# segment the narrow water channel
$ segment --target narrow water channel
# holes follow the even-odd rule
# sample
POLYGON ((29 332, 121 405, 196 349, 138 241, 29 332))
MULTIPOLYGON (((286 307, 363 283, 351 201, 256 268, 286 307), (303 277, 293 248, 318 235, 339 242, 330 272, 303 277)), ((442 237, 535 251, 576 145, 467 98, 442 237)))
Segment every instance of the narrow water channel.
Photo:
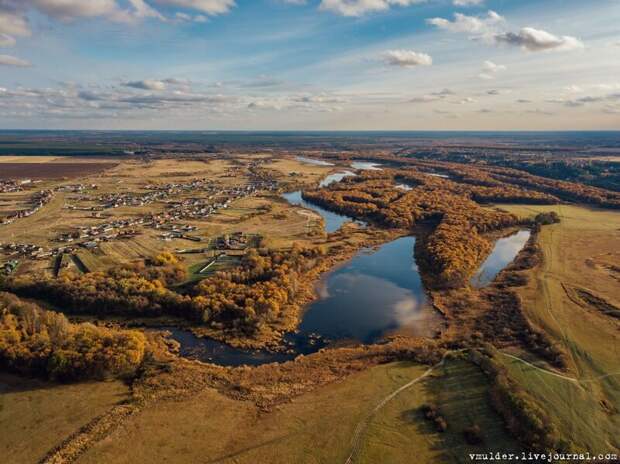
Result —
POLYGON ((365 170, 371 170, 380 171, 383 169, 379 167, 382 164, 373 162, 356 161, 351 163, 351 167, 354 169, 365 170))
POLYGON ((343 171, 326 176, 319 184, 320 187, 326 187, 334 183, 339 182, 346 177, 353 177, 357 175, 350 171, 343 171))
POLYGON ((348 216, 337 214, 307 201, 302 198, 302 191, 293 191, 295 192, 286 193, 282 195, 291 205, 300 206, 315 211, 323 217, 325 225, 325 232, 330 233, 337 231, 344 223, 354 220, 348 216))
POLYGON ((301 162, 318 166, 332 166, 335 164, 326 161, 317 159, 309 158, 301 156, 296 156, 296 159, 301 162))
POLYGON ((489 285, 503 269, 512 262, 525 245, 529 239, 531 234, 530 230, 521 230, 507 237, 501 238, 497 241, 489 257, 485 260, 471 280, 471 284, 478 289, 489 285))

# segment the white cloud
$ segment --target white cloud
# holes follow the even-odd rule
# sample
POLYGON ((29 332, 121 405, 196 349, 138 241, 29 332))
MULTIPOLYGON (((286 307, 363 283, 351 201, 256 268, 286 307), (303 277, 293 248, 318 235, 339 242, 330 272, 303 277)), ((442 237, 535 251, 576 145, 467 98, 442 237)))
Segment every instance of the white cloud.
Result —
POLYGON ((11 47, 15 45, 16 44, 16 40, 13 36, 6 34, 0 33, 0 47, 11 47))
MULTIPOLYGON (((475 38, 481 38, 490 43, 511 45, 520 47, 524 50, 535 52, 551 50, 564 51, 584 48, 584 44, 577 38, 570 36, 556 36, 546 31, 529 27, 524 27, 518 32, 505 31, 501 30, 505 24, 505 18, 493 11, 488 11, 486 16, 470 16, 455 12, 453 21, 439 17, 427 19, 427 23, 435 26, 440 29, 455 33, 466 33, 471 35, 475 38)), ((492 78, 492 74, 487 71, 480 76, 483 78, 492 78)))
POLYGON ((484 71, 491 73, 496 73, 501 71, 505 71, 507 69, 505 65, 502 65, 494 63, 493 61, 488 60, 483 63, 483 67, 484 71))
POLYGON ((456 6, 464 7, 473 6, 478 6, 483 4, 485 0, 453 0, 453 5, 456 6))
POLYGON ((31 5, 47 15, 62 20, 71 20, 82 17, 112 16, 120 12, 119 8, 115 0, 31 0, 31 5))
POLYGON ((234 0, 155 0, 155 3, 166 6, 173 6, 200 11, 206 14, 215 15, 228 13, 236 5, 234 0))
POLYGON ((159 12, 151 6, 147 4, 144 0, 128 0, 133 9, 133 15, 138 18, 156 18, 161 20, 165 20, 164 16, 159 12))
POLYGON ((492 61, 488 60, 483 63, 483 72, 479 74, 480 79, 489 80, 495 79, 496 75, 501 72, 506 70, 508 68, 504 65, 497 64, 492 61))
POLYGON ((525 50, 535 52, 551 50, 567 51, 584 48, 584 44, 577 38, 570 36, 557 36, 545 31, 529 27, 524 27, 517 33, 511 32, 507 32, 495 35, 494 39, 498 43, 502 43, 520 47, 525 50))
POLYGON ((566 92, 573 93, 580 93, 584 91, 585 90, 581 87, 577 85, 571 85, 564 87, 564 89, 566 92))
POLYGON ((8 66, 23 67, 28 67, 32 65, 27 61, 13 56, 7 55, 0 55, 0 65, 8 66))
POLYGON ((144 80, 136 81, 131 81, 123 83, 124 86, 143 90, 162 91, 166 89, 166 82, 159 80, 148 79, 144 80))
POLYGON ((432 65, 432 57, 426 53, 422 53, 411 50, 404 50, 390 50, 383 53, 382 57, 384 62, 388 65, 409 68, 419 66, 428 66, 432 65))
POLYGON ((596 95, 589 95, 582 97, 574 99, 559 99, 552 102, 556 103, 560 103, 566 106, 571 107, 580 107, 589 104, 597 103, 616 102, 620 101, 620 93, 612 93, 614 94, 596 95))
POLYGON ((445 88, 440 91, 435 92, 417 97, 412 98, 410 101, 412 103, 428 103, 444 99, 450 96, 455 95, 455 92, 449 89, 445 88))
POLYGON ((353 16, 351 17, 361 16, 367 13, 374 12, 389 10, 391 6, 399 6, 403 7, 423 3, 427 0, 321 0, 320 7, 321 10, 330 11, 346 16, 353 16))
POLYGON ((22 37, 29 36, 31 33, 27 20, 22 15, 10 10, 3 10, 1 0, 0 2, 0 33, 15 37, 13 36, 22 37))
POLYGON ((491 10, 484 16, 470 16, 459 13, 454 13, 454 20, 451 21, 447 19, 438 17, 426 19, 426 22, 439 28, 454 33, 466 33, 479 36, 491 34, 496 31, 498 25, 504 24, 505 20, 502 16, 491 10))
POLYGON ((463 105, 477 102, 477 100, 471 97, 466 97, 462 99, 455 102, 454 103, 461 105, 463 105))

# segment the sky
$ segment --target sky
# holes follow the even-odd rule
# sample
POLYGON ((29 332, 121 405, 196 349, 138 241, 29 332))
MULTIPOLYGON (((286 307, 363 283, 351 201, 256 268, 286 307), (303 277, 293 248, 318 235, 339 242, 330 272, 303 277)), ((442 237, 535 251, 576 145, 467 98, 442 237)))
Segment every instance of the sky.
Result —
POLYGON ((323 130, 620 130, 620 0, 128 0, 0 0, 0 129, 323 130))

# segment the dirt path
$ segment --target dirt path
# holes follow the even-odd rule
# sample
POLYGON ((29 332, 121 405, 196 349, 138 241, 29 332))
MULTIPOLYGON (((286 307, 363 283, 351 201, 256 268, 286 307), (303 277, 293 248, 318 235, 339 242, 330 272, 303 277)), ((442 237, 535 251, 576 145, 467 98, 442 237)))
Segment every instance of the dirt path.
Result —
MULTIPOLYGON (((355 458, 361 447, 361 440, 371 421, 378 411, 382 409, 388 402, 404 391, 426 378, 435 370, 443 365, 447 356, 451 353, 466 351, 467 350, 447 351, 440 362, 430 368, 421 375, 410 381, 392 392, 381 400, 356 427, 351 443, 351 451, 344 464, 353 464, 355 458)), ((567 376, 553 370, 540 367, 533 364, 521 358, 501 351, 500 354, 517 361, 545 374, 550 375, 575 383, 579 388, 583 389, 579 382, 589 382, 597 380, 601 378, 620 375, 620 372, 606 374, 590 379, 579 379, 567 376)))
POLYGON ((576 383, 581 389, 582 387, 578 384, 582 383, 593 382, 601 379, 620 375, 620 371, 611 373, 608 373, 593 377, 589 378, 575 378, 563 375, 553 370, 549 369, 545 369, 535 365, 523 359, 513 355, 503 352, 499 352, 503 355, 527 365, 537 370, 549 375, 552 375, 559 378, 576 383))
POLYGON ((449 351, 445 353, 440 362, 431 367, 421 375, 398 388, 382 399, 356 427, 351 443, 351 451, 344 464, 352 464, 361 445, 361 439, 368 427, 372 419, 378 411, 382 409, 385 405, 398 395, 427 377, 436 369, 443 365, 447 356, 452 353, 459 352, 465 350, 459 350, 455 351, 449 351))
POLYGON ((573 382, 579 384, 579 379, 578 379, 560 374, 560 373, 550 369, 545 369, 535 365, 523 359, 513 355, 503 352, 499 352, 503 355, 510 358, 518 361, 546 374, 555 376, 562 379, 573 382))

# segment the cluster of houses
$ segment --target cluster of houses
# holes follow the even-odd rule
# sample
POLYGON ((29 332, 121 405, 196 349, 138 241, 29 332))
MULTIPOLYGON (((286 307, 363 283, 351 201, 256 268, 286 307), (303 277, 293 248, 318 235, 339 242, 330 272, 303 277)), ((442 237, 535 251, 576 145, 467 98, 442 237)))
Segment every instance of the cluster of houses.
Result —
MULTIPOLYGON (((0 250, 12 260, 0 265, 0 272, 8 274, 14 272, 20 262, 16 258, 35 259, 46 259, 74 252, 80 247, 95 250, 101 243, 138 235, 141 228, 146 227, 161 230, 160 238, 165 241, 179 238, 197 242, 204 241, 201 237, 190 234, 197 229, 194 225, 178 223, 188 220, 204 220, 219 210, 227 208, 233 201, 255 194, 259 191, 277 191, 277 182, 256 176, 246 185, 230 187, 223 187, 207 179, 196 179, 186 183, 172 183, 160 185, 146 185, 147 193, 116 193, 97 196, 99 206, 86 208, 68 207, 70 209, 85 209, 98 212, 92 214, 101 217, 100 210, 125 206, 141 206, 158 201, 166 202, 165 212, 154 214, 147 214, 136 218, 108 220, 101 224, 89 226, 81 226, 70 232, 60 234, 54 240, 62 245, 49 249, 30 244, 0 244, 0 250), (193 196, 192 192, 201 192, 193 196)), ((238 231, 237 233, 217 237, 210 247, 225 253, 234 253, 241 252, 249 246, 249 237, 238 231)), ((4 219, 0 224, 10 223, 19 218, 32 215, 50 201, 55 193, 51 190, 43 190, 32 196, 32 208, 17 213, 4 219)), ((83 194, 89 190, 98 189, 96 184, 73 184, 57 187, 54 191, 83 194)), ((17 181, 1 181, 0 186, 0 193, 22 191, 24 184, 17 181)), ((88 201, 92 198, 85 195, 81 198, 88 201)))
MULTIPOLYGON (((247 185, 234 187, 222 188, 223 187, 214 188, 208 196, 204 198, 196 197, 185 198, 166 202, 166 210, 161 213, 149 216, 149 221, 144 225, 159 228, 171 227, 174 222, 186 220, 203 220, 216 213, 220 210, 228 208, 233 201, 255 194, 258 190, 262 190, 265 187, 260 183, 252 183, 247 185)), ((268 188, 273 188, 270 184, 268 188)))
POLYGON ((162 191, 151 191, 153 192, 141 193, 126 192, 124 193, 111 193, 102 195, 97 198, 97 201, 101 204, 104 209, 118 208, 124 206, 143 206, 166 199, 168 195, 162 191))
POLYGON ((145 189, 155 191, 161 191, 165 192, 169 195, 175 195, 184 192, 193 192, 199 190, 204 191, 217 192, 217 187, 214 182, 205 178, 201 179, 195 179, 190 182, 186 183, 151 184, 145 186, 145 189))
POLYGON ((0 193, 10 193, 19 192, 23 191, 23 185, 24 185, 23 181, 7 180, 0 180, 0 193))
POLYGON ((31 200, 31 205, 28 209, 22 210, 17 211, 6 217, 1 220, 0 224, 4 225, 13 223, 16 220, 22 218, 31 216, 52 200, 54 193, 52 190, 43 190, 34 194, 31 200))
POLYGON ((214 242, 213 245, 216 250, 224 251, 231 250, 244 250, 248 248, 250 239, 252 236, 247 235, 242 232, 235 232, 231 234, 227 234, 217 237, 214 242))
POLYGON ((88 249, 92 249, 97 248, 100 242, 112 241, 118 239, 136 236, 140 233, 137 228, 144 225, 146 219, 142 218, 133 218, 129 219, 119 219, 97 225, 89 226, 82 226, 71 232, 59 234, 54 241, 65 243, 74 243, 88 249))
POLYGON ((32 244, 14 243, 6 243, 4 244, 0 244, 0 251, 7 255, 13 256, 26 257, 32 259, 45 259, 50 257, 55 253, 40 246, 32 244))
POLYGON ((88 190, 94 190, 98 189, 97 184, 68 184, 70 185, 65 185, 57 187, 56 191, 62 192, 73 193, 80 193, 84 192, 88 190))

